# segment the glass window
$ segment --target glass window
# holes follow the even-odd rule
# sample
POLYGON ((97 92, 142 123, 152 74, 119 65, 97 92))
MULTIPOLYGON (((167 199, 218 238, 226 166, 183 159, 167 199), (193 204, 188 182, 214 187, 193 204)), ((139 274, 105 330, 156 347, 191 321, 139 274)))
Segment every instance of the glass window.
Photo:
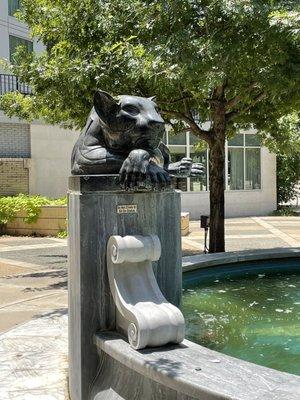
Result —
POLYGON ((244 146, 244 134, 236 134, 234 137, 228 140, 228 146, 244 146))
POLYGON ((200 140, 201 142, 201 139, 191 133, 189 134, 190 136, 190 145, 193 145, 199 142, 200 140))
POLYGON ((207 150, 205 150, 198 153, 191 154, 191 157, 193 161, 193 163, 201 163, 204 167, 204 174, 199 177, 194 177, 190 178, 190 191, 204 191, 208 190, 208 185, 207 178, 208 180, 207 171, 207 150))
POLYGON ((177 178, 176 181, 176 189, 186 192, 188 190, 187 185, 188 183, 187 178, 177 178))
POLYGON ((170 150, 171 158, 171 162, 176 162, 180 160, 181 158, 186 157, 186 146, 168 146, 169 150, 170 150))
POLYGON ((244 149, 236 148, 229 148, 228 151, 228 190, 244 190, 244 149))
MULTIPOLYGON (((261 152, 259 138, 253 134, 238 134, 228 142, 228 167, 227 171, 228 187, 229 190, 253 190, 261 188, 261 152)), ((189 153, 194 163, 202 163, 204 167, 204 173, 201 177, 181 178, 177 179, 177 188, 183 191, 204 191, 209 190, 209 186, 208 177, 209 173, 208 168, 208 150, 201 150, 201 146, 197 151, 197 146, 191 145, 199 140, 190 133, 190 148, 184 145, 186 136, 185 134, 175 136, 169 136, 169 147, 171 155, 171 162, 178 162, 189 153)))
POLYGON ((246 148, 245 151, 246 174, 245 179, 245 189, 247 190, 260 189, 261 187, 261 168, 260 153, 260 149, 258 148, 246 148))
POLYGON ((171 145, 186 145, 186 134, 184 133, 180 133, 182 134, 172 135, 168 134, 168 144, 171 145))
POLYGON ((261 145, 260 140, 258 136, 254 134, 245 134, 245 144, 246 148, 248 146, 252 147, 253 146, 259 147, 261 145))
POLYGON ((24 46, 27 50, 27 52, 31 53, 33 50, 33 43, 30 41, 25 39, 10 35, 9 37, 10 55, 10 60, 12 63, 16 62, 16 61, 14 56, 19 46, 24 46))
POLYGON ((19 10, 21 6, 21 0, 8 0, 8 4, 9 14, 10 16, 14 16, 15 12, 19 10))
MULTIPOLYGON (((176 188, 182 191, 186 191, 188 190, 187 183, 188 183, 186 178, 176 178, 176 188)), ((180 161, 183 157, 186 157, 185 149, 184 147, 184 152, 178 152, 175 153, 171 152, 171 161, 172 163, 180 161)), ((177 151, 177 149, 175 150, 177 151)))

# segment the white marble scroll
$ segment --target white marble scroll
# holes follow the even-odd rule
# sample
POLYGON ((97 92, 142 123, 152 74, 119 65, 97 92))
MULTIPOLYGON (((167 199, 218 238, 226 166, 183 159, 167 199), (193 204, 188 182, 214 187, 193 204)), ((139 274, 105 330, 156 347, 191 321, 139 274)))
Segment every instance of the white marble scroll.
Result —
POLYGON ((107 247, 107 264, 110 287, 117 309, 117 330, 127 334, 130 345, 135 349, 142 349, 146 347, 153 347, 162 346, 168 343, 180 343, 184 339, 185 327, 184 319, 180 310, 166 300, 160 290, 152 269, 152 261, 159 260, 161 253, 161 246, 159 238, 153 234, 149 236, 110 236, 107 247))

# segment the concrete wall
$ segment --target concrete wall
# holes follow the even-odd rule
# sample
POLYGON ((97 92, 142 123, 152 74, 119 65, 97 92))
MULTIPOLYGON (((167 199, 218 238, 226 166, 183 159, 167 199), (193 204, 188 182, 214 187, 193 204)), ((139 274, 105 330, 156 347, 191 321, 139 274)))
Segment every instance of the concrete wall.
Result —
MULTIPOLYGON (((257 215, 265 215, 276 209, 277 198, 276 197, 276 156, 270 153, 266 148, 261 148, 261 164, 262 182, 260 190, 256 190, 226 191, 225 196, 225 209, 226 217, 233 217, 257 215)), ((199 219, 200 215, 209 215, 209 192, 202 191, 204 192, 182 192, 182 211, 190 212, 190 219, 199 219)))
POLYGON ((31 124, 31 148, 32 166, 30 180, 30 194, 39 194, 51 197, 58 197, 65 196, 68 188, 68 178, 70 174, 70 163, 71 153, 75 142, 79 134, 71 130, 67 130, 54 126, 38 124, 31 124))
MULTIPOLYGON (((78 137, 78 133, 71 130, 65 130, 58 127, 39 124, 33 124, 31 127, 31 148, 32 166, 30 172, 30 193, 46 195, 52 197, 60 197, 65 195, 68 187, 68 178, 70 174, 70 159, 73 146, 78 137)), ((276 209, 276 159, 275 155, 270 153, 266 148, 262 148, 261 153, 262 188, 259 190, 237 191, 226 191, 225 197, 226 205, 226 217, 232 217, 255 215, 265 215, 276 209)), ((209 192, 182 192, 182 212, 190 212, 190 219, 198 219, 201 214, 209 214, 209 192)))

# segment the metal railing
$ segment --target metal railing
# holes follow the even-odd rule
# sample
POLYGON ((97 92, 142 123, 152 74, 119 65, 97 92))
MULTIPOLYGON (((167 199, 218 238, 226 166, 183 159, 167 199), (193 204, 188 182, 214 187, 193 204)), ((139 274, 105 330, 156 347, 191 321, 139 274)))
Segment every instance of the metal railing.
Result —
POLYGON ((23 94, 27 95, 31 94, 31 89, 28 84, 24 83, 20 81, 19 77, 18 77, 14 75, 4 74, 0 74, 0 95, 3 95, 4 93, 17 91, 23 94))

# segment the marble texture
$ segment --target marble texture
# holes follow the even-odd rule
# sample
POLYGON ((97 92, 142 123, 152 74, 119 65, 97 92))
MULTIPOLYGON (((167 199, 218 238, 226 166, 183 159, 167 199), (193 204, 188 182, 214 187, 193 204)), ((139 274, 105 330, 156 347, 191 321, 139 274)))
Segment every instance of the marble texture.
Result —
POLYGON ((186 340, 182 344, 138 351, 133 350, 126 341, 116 333, 106 332, 94 336, 98 351, 105 355, 98 381, 96 382, 94 400, 188 400, 192 399, 209 400, 300 400, 300 377, 257 365, 222 354, 186 340))
POLYGON ((0 400, 68 400, 67 377, 68 362, 67 353, 67 315, 62 314, 56 315, 54 313, 30 321, 7 332, 0 335, 0 400))
POLYGON ((180 310, 166 300, 159 288, 153 272, 152 262, 160 260, 161 252, 161 243, 157 235, 143 236, 139 235, 133 236, 110 236, 107 247, 107 266, 110 288, 117 308, 116 317, 116 329, 126 336, 132 348, 139 349, 161 346, 171 343, 180 343, 184 339, 185 331, 185 325, 184 318, 180 310))
POLYGON ((180 305, 182 276, 181 263, 180 208, 180 193, 172 190, 145 192, 133 192, 122 190, 116 183, 116 176, 74 176, 70 179, 69 202, 69 284, 68 288, 69 296, 69 363, 70 392, 72 400, 87 400, 102 363, 93 342, 93 335, 98 331, 115 329, 116 310, 109 286, 106 263, 106 248, 109 237, 113 235, 146 235, 157 234, 162 244, 162 253, 159 260, 153 263, 154 272, 159 288, 167 300, 176 306, 180 305), (137 212, 131 213, 117 214, 118 206, 136 206, 137 212))

